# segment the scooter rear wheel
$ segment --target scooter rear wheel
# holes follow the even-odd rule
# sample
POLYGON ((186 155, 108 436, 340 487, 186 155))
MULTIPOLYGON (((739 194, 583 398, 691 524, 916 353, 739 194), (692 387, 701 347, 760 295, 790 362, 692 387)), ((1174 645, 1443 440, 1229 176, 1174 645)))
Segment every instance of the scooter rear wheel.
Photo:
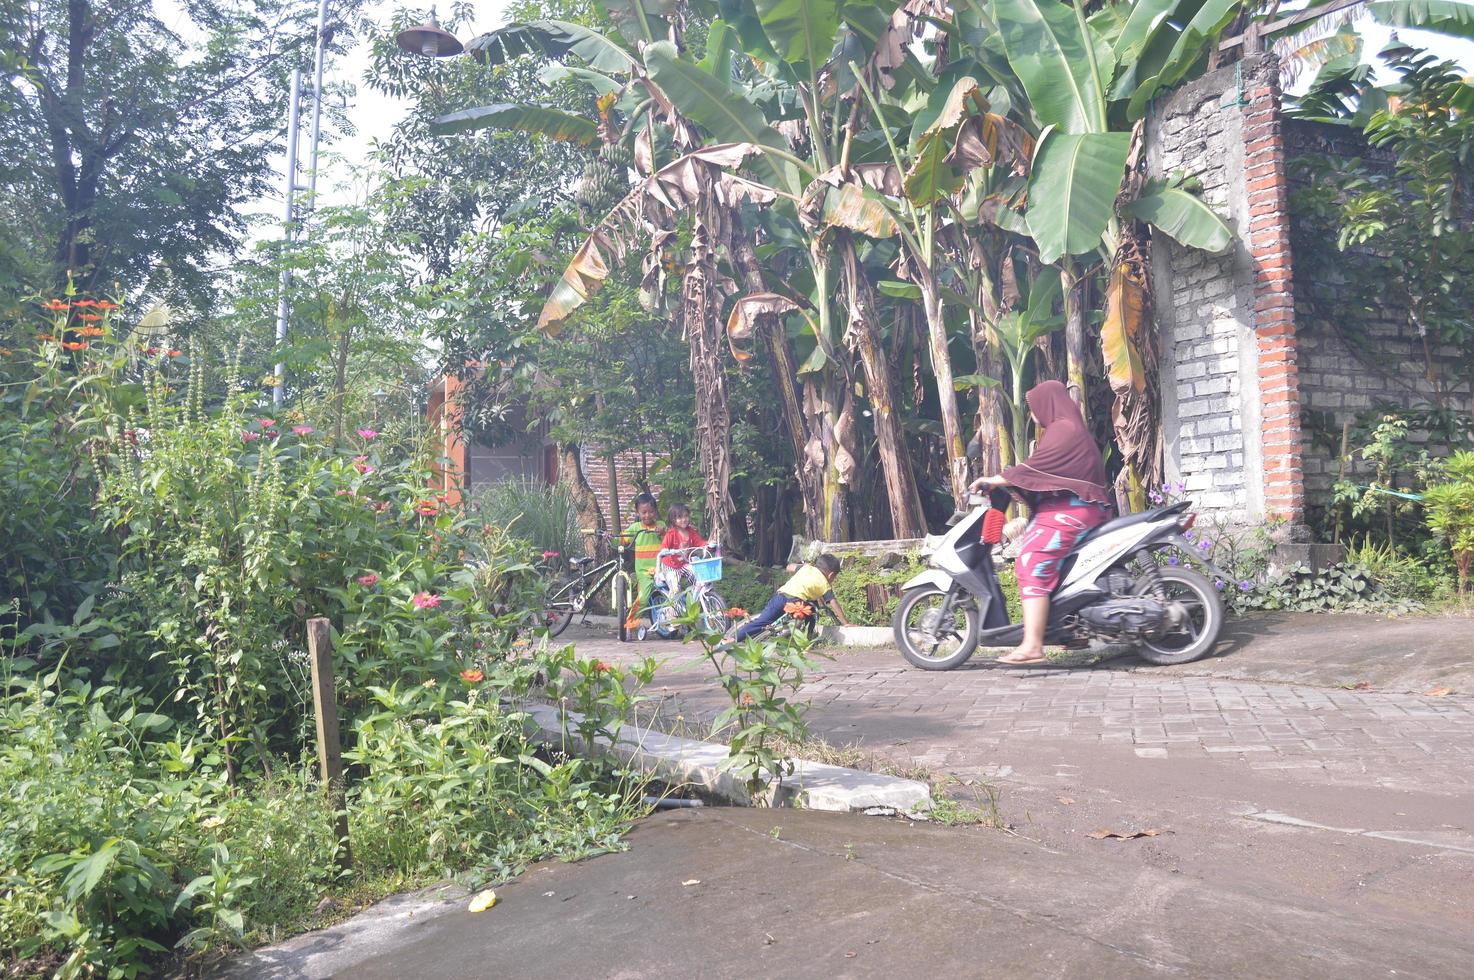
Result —
POLYGON ((949 670, 964 664, 976 650, 979 640, 979 622, 976 604, 965 598, 960 599, 951 607, 949 621, 944 622, 942 614, 946 593, 932 586, 922 586, 903 593, 893 617, 893 630, 896 643, 905 659, 911 664, 925 670, 949 670))
MULTIPOLYGON (((1137 652, 1144 660, 1157 665, 1171 665, 1192 662, 1209 654, 1216 644, 1226 616, 1215 585, 1199 572, 1178 567, 1166 567, 1158 571, 1167 600, 1180 606, 1185 618, 1173 628, 1159 637, 1140 640, 1137 652)), ((1144 578, 1138 582, 1138 592, 1146 592, 1151 584, 1144 578)))

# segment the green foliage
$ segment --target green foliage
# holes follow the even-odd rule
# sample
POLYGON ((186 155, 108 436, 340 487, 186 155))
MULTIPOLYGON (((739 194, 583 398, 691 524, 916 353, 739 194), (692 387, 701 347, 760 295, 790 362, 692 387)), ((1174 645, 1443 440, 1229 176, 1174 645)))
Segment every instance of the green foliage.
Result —
POLYGON ((719 589, 730 606, 744 609, 754 614, 763 608, 787 575, 782 568, 772 569, 727 557, 723 557, 723 576, 719 589))
POLYGON ((471 509, 487 524, 505 529, 532 546, 533 551, 539 554, 552 553, 563 559, 583 556, 586 549, 577 509, 566 486, 559 484, 551 487, 538 480, 506 480, 476 491, 471 509))
POLYGON ((714 720, 713 733, 722 732, 729 745, 729 755, 723 764, 743 778, 751 800, 777 803, 783 780, 794 771, 794 764, 784 747, 804 744, 808 733, 804 718, 808 703, 791 700, 815 666, 811 653, 814 645, 806 615, 792 614, 761 635, 738 643, 721 643, 721 636, 700 631, 698 615, 692 613, 682 623, 694 631, 732 704, 714 720))
POLYGON ((888 626, 898 598, 892 593, 924 567, 924 563, 915 555, 908 555, 892 567, 884 567, 880 558, 849 557, 845 560, 840 572, 832 584, 834 593, 850 622, 865 626, 888 626), (870 585, 879 585, 886 591, 887 597, 881 610, 872 611, 869 606, 866 589, 870 585))
POLYGON ((1316 571, 1305 565, 1298 565, 1285 569, 1253 589, 1253 608, 1308 612, 1370 612, 1396 614, 1416 611, 1423 606, 1415 600, 1397 598, 1380 589, 1369 570, 1360 566, 1344 563, 1316 571))
POLYGON ((1457 567, 1461 594, 1467 590, 1471 563, 1474 559, 1474 452, 1455 453, 1448 461, 1446 467, 1446 481, 1430 486, 1424 494, 1428 525, 1447 545, 1453 556, 1457 567))

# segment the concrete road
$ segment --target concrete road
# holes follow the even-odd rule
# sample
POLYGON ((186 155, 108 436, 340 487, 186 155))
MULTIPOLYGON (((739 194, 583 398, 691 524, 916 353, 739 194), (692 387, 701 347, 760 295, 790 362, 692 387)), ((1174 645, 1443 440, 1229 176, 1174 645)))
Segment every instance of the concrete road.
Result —
POLYGON ((1294 896, 1256 893, 1229 882, 1196 878, 1167 863, 1144 859, 1156 841, 1098 842, 1087 858, 996 831, 908 824, 900 820, 789 811, 716 809, 653 816, 634 829, 629 851, 572 864, 542 864, 498 890, 500 901, 491 911, 470 915, 463 900, 435 905, 385 923, 380 934, 345 942, 333 931, 308 938, 295 953, 278 948, 233 975, 270 978, 351 977, 360 980, 415 978, 876 977, 1010 977, 1115 978, 1168 976, 1241 978, 1464 977, 1474 959, 1474 932, 1451 921, 1443 929, 1413 928, 1387 909, 1347 908, 1294 896))
MULTIPOLYGON (((963 800, 995 803, 1009 831, 910 825, 898 820, 780 811, 720 810, 653 817, 634 830, 629 853, 540 868, 499 889, 504 904, 477 917, 464 913, 464 900, 386 908, 371 935, 332 930, 261 955, 235 976, 302 977, 992 976, 1049 977, 1466 977, 1474 974, 1474 703, 1464 687, 1436 697, 1423 684, 1455 685, 1474 648, 1474 627, 1466 620, 1377 622, 1330 618, 1263 622, 1227 655, 1183 669, 1110 664, 1088 670, 1004 669, 983 664, 943 674, 908 669, 893 650, 841 651, 802 688, 813 732, 836 744, 859 745, 882 763, 925 766, 963 800), (1159 833, 1130 840, 1092 838, 1101 830, 1159 833)), ((666 661, 651 691, 664 720, 693 734, 726 703, 698 652, 677 643, 621 645, 588 631, 574 634, 581 654, 612 660, 653 654, 666 661)))

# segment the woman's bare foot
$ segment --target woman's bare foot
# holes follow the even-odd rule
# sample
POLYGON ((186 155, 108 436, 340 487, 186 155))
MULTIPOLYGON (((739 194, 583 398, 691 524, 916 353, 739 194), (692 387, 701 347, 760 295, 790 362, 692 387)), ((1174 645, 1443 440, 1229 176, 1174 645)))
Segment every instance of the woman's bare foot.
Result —
POLYGON ((1021 646, 1010 653, 998 658, 999 662, 1010 664, 1027 664, 1043 662, 1047 659, 1042 648, 1027 648, 1021 646))

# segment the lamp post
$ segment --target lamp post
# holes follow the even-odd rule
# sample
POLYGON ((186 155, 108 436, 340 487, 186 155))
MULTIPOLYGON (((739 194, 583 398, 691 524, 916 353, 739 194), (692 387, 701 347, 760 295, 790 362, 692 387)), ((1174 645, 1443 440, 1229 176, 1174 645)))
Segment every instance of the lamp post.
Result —
MULTIPOLYGON (((298 146, 301 109, 301 68, 293 69, 288 116, 288 139, 284 204, 285 240, 288 246, 296 241, 299 231, 296 225, 296 195, 298 190, 306 190, 309 207, 315 207, 319 145, 321 130, 322 87, 328 34, 327 27, 328 0, 319 0, 316 28, 312 91, 313 102, 307 167, 308 185, 304 189, 297 185, 298 161, 298 146)), ((276 330, 276 340, 279 347, 286 342, 291 309, 289 295, 292 272, 284 267, 280 275, 276 330)), ((273 405, 280 407, 284 399, 285 363, 278 361, 274 368, 273 405)))
POLYGON ((416 27, 401 31, 396 37, 396 44, 409 54, 430 58, 440 58, 453 56, 461 53, 464 49, 460 41, 440 27, 436 18, 434 6, 432 6, 428 21, 416 27))

